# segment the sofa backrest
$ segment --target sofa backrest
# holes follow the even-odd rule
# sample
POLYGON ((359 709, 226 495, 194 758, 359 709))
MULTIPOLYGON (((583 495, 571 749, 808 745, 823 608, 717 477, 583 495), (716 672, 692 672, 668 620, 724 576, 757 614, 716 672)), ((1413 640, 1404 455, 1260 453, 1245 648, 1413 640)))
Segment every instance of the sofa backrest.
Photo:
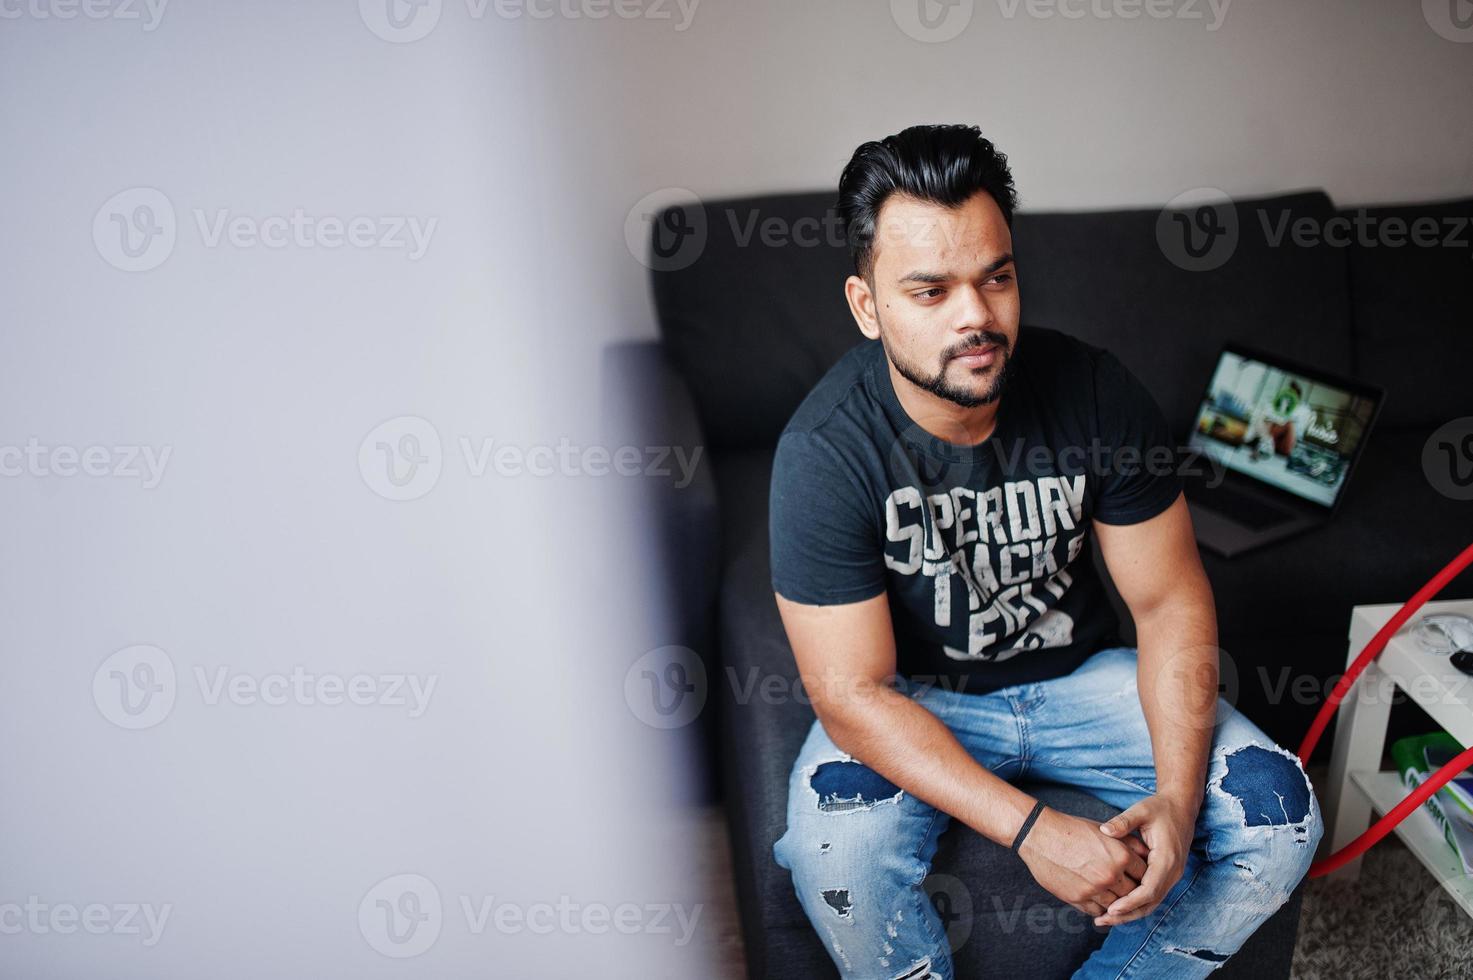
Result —
POLYGON ((1291 248, 1276 230, 1302 220, 1321 224, 1335 214, 1329 198, 1319 191, 1234 202, 1235 240, 1226 236, 1197 263, 1183 250, 1187 233, 1201 246, 1206 241, 1186 211, 1186 222, 1163 219, 1161 209, 1018 215, 1014 232, 1024 319, 1059 329, 1111 350, 1147 385, 1172 425, 1186 436, 1223 343, 1233 341, 1342 374, 1352 367, 1345 250, 1291 248))
MULTIPOLYGON (((1025 322, 1064 330, 1115 352, 1155 394, 1169 420, 1185 434, 1221 344, 1231 339, 1344 373, 1352 368, 1346 249, 1291 247, 1282 230, 1303 219, 1322 226, 1336 211, 1321 191, 1236 202, 1208 223, 1229 230, 1205 251, 1185 252, 1187 233, 1204 248, 1212 239, 1156 208, 1078 213, 1017 213, 1013 230, 1025 322)), ((829 192, 733 199, 669 209, 654 221, 655 235, 673 228, 703 229, 704 241, 665 266, 651 253, 653 296, 663 341, 692 390, 708 440, 716 448, 770 447, 801 400, 841 354, 862 339, 843 299, 843 281, 852 270, 829 192)))
POLYGON ((1355 371, 1364 379, 1384 386, 1387 392, 1379 427, 1430 430, 1454 418, 1473 415, 1473 197, 1460 200, 1430 204, 1348 209, 1341 212, 1352 243, 1347 249, 1350 266, 1355 371))
POLYGON ((705 245, 685 267, 662 271, 658 259, 651 258, 653 295, 661 337, 674 362, 690 386, 707 440, 717 448, 755 448, 772 445, 804 396, 845 351, 861 340, 844 300, 843 282, 852 269, 833 210, 834 193, 807 193, 706 202, 693 217, 686 208, 675 207, 651 224, 656 237, 666 228, 705 227, 705 245), (795 231, 785 239, 760 231, 764 228, 795 231))

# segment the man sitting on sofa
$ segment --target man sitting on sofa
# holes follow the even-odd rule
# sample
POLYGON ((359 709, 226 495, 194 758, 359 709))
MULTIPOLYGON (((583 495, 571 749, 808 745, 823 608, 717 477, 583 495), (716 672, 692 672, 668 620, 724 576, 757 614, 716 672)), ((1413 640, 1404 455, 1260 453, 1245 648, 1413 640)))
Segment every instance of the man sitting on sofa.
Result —
POLYGON ((839 208, 856 264, 844 291, 864 341, 844 356, 801 404, 779 440, 771 489, 772 580, 783 622, 817 717, 791 771, 786 833, 773 845, 776 862, 791 872, 799 901, 844 977, 953 978, 950 949, 922 884, 951 816, 1015 852, 1041 886, 1110 932, 1076 977, 1191 977, 1215 970, 1287 899, 1310 865, 1323 829, 1318 802, 1298 760, 1218 698, 1215 614, 1163 418, 1152 397, 1111 353, 1050 329, 1020 326, 1020 290, 1010 231, 1016 196, 1006 158, 973 126, 919 126, 858 148, 841 176, 839 208), (1047 808, 1009 782, 1024 774, 1085 789, 1123 812, 1102 826, 1047 808), (1136 625, 1138 648, 1126 647, 1087 546, 1091 530, 1136 625))

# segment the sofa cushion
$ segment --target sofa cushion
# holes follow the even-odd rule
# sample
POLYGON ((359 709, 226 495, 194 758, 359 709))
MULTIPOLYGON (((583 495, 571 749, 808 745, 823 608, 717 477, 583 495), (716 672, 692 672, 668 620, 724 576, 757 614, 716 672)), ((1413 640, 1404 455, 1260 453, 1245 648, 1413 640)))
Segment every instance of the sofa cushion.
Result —
POLYGON ((1356 226, 1348 249, 1356 372, 1366 380, 1383 385, 1388 390, 1381 421, 1385 424, 1433 428, 1450 419, 1473 414, 1473 245, 1473 197, 1446 203, 1352 209, 1340 212, 1356 226))

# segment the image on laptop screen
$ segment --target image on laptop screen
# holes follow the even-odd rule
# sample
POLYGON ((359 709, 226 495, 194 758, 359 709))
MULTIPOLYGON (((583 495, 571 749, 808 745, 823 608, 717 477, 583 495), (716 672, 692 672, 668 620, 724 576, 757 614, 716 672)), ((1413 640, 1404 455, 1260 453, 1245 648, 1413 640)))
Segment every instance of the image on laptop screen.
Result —
POLYGON ((1375 400, 1228 350, 1222 354, 1208 388, 1189 439, 1189 445, 1235 471, 1328 507, 1333 505, 1374 415, 1375 400))

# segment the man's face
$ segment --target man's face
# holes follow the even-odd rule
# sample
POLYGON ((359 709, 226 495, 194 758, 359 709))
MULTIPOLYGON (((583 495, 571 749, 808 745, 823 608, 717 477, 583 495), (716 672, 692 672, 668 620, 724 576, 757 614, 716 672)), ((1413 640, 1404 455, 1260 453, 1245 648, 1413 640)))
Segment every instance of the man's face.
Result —
POLYGON ((888 357, 902 376, 920 388, 968 409, 996 401, 1002 393, 1010 360, 1015 353, 1020 310, 1010 231, 992 196, 980 191, 955 210, 897 194, 885 201, 877 221, 871 285, 851 277, 851 305, 859 294, 870 294, 869 318, 855 310, 864 334, 881 339, 888 357))

